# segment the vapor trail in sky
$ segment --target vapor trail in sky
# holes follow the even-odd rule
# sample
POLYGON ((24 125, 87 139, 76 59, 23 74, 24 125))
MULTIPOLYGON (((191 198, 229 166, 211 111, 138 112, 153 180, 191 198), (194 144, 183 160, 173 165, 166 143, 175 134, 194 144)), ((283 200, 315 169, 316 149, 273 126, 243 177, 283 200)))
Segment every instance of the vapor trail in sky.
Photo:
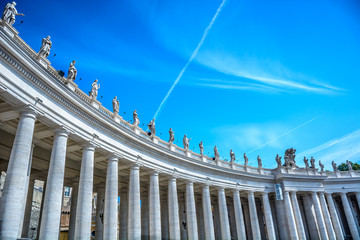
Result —
POLYGON ((267 145, 272 142, 281 138, 287 135, 304 126, 308 124, 318 118, 316 117, 312 119, 292 129, 286 132, 281 135, 270 140, 262 145, 257 147, 246 153, 247 154, 248 154, 257 150, 267 145))
POLYGON ((221 11, 227 0, 223 0, 212 19, 210 23, 205 30, 200 41, 192 54, 190 58, 181 71, 169 90, 159 106, 153 118, 154 119, 156 119, 173 90, 190 64, 197 55, 199 50, 203 44, 206 38, 216 19, 221 11))

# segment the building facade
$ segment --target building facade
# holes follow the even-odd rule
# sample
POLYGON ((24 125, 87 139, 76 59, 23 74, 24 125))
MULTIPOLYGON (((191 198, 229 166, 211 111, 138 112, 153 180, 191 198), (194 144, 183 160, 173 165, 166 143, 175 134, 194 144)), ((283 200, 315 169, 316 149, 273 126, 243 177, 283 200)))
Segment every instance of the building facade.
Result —
POLYGON ((59 75, 48 59, 35 51, 19 37, 18 32, 4 20, 0 25, 0 170, 6 172, 0 203, 0 239, 11 240, 22 237, 29 238, 30 222, 35 179, 44 181, 37 231, 37 239, 59 239, 61 220, 69 221, 68 239, 91 239, 93 227, 97 239, 255 239, 359 239, 360 225, 360 171, 322 171, 314 167, 301 168, 289 164, 272 169, 226 162, 184 149, 153 136, 124 120, 119 115, 104 108, 94 95, 89 96, 77 87, 73 80, 59 75), (64 206, 64 199, 71 196, 70 205, 64 206), (70 219, 62 219, 61 214, 64 207, 63 213, 68 214, 70 219), (96 192, 96 208, 92 206, 96 192))

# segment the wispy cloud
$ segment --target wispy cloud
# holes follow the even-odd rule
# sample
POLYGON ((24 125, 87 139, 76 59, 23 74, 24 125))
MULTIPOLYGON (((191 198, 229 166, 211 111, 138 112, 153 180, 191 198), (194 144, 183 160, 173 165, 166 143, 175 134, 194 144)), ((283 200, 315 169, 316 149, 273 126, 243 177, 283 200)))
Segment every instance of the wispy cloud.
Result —
POLYGON ((293 91, 297 90, 319 94, 334 94, 343 92, 346 90, 330 85, 330 84, 313 79, 301 73, 294 73, 277 62, 272 62, 268 60, 264 62, 248 58, 240 60, 240 57, 235 57, 229 54, 223 53, 218 53, 206 52, 199 55, 197 59, 198 63, 206 66, 214 70, 222 73, 231 77, 236 77, 239 79, 230 83, 225 81, 221 84, 201 84, 212 87, 235 89, 247 89, 254 90, 254 88, 243 88, 233 83, 254 83, 258 84, 257 89, 271 87, 279 91, 293 91))
POLYGON ((329 169, 332 161, 334 161, 339 164, 348 160, 355 162, 360 162, 360 129, 355 131, 343 136, 339 138, 333 139, 322 144, 318 146, 307 150, 296 155, 300 157, 307 156, 314 156, 317 160, 321 160, 323 164, 327 164, 329 169))

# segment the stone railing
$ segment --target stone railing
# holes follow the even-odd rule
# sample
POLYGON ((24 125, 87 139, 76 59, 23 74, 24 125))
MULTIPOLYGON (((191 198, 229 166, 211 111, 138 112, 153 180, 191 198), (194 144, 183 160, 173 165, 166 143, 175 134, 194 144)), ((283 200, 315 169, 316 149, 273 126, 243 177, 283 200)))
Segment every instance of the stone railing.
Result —
MULTIPOLYGON (((174 144, 172 151, 173 151, 185 156, 190 157, 195 160, 225 168, 236 170, 243 172, 253 173, 267 175, 273 175, 277 169, 268 169, 242 165, 235 163, 230 163, 222 160, 214 161, 212 158, 205 155, 201 155, 190 150, 184 151, 186 150, 174 144)), ((331 178, 336 177, 360 177, 360 170, 356 171, 348 171, 326 172, 318 172, 318 169, 295 168, 291 169, 285 167, 281 167, 280 170, 281 173, 297 174, 302 175, 324 175, 331 178)), ((38 53, 33 50, 22 38, 15 34, 13 37, 14 41, 36 61, 38 57, 38 53)), ((65 77, 60 76, 58 72, 47 59, 48 64, 46 68, 51 75, 65 85, 67 82, 65 77)), ((75 85, 73 92, 86 103, 90 104, 94 101, 90 97, 75 85)), ((113 113, 100 104, 98 107, 98 112, 108 118, 113 119, 113 113)), ((120 117, 119 125, 127 129, 128 130, 135 131, 133 125, 120 117)), ((165 148, 169 148, 169 144, 167 142, 157 137, 156 144, 165 148)), ((139 128, 139 135, 145 139, 152 141, 147 132, 139 128)), ((18 33, 15 29, 11 31, 18 33)), ((14 28, 7 25, 7 27, 14 28)))

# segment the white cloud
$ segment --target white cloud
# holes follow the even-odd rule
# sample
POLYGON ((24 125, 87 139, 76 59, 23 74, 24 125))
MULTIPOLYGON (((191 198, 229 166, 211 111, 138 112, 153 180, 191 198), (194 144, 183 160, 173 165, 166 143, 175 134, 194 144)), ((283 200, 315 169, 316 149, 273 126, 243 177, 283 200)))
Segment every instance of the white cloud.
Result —
POLYGON ((359 162, 360 158, 360 129, 343 136, 339 138, 333 139, 322 144, 318 146, 307 150, 297 155, 300 157, 307 156, 314 156, 317 160, 321 160, 323 164, 326 164, 327 169, 331 169, 331 162, 334 161, 339 164, 348 160, 355 162, 359 162))

